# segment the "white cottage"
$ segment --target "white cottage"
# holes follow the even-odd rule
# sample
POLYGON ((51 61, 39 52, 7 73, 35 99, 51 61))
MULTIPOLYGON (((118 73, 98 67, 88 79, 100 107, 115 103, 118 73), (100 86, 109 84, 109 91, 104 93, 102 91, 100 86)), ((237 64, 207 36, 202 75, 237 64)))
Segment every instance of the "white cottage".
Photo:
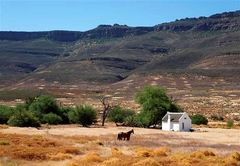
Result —
POLYGON ((187 113, 185 112, 181 113, 171 112, 167 112, 167 114, 163 117, 162 122, 162 130, 169 131, 190 131, 191 127, 191 120, 187 113))

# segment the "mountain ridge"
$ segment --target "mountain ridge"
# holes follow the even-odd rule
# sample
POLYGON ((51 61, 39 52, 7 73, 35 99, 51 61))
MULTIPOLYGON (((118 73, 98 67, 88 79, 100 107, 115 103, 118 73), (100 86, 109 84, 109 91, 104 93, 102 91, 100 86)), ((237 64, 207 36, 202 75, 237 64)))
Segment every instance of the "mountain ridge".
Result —
POLYGON ((90 39, 111 38, 115 38, 122 37, 130 35, 142 35, 154 31, 170 30, 174 31, 201 30, 219 30, 236 29, 240 28, 238 19, 236 23, 223 20, 219 22, 215 19, 234 18, 240 16, 240 10, 233 12, 225 12, 220 14, 216 14, 206 17, 201 16, 198 18, 187 18, 174 21, 166 23, 162 23, 151 27, 145 27, 141 26, 135 27, 130 27, 126 25, 121 25, 117 24, 111 25, 100 25, 94 29, 82 32, 80 31, 69 31, 63 30, 43 31, 34 32, 14 31, 0 31, 0 40, 30 40, 44 38, 59 41, 63 41, 67 42, 71 41, 75 41, 83 39, 90 39), (186 24, 186 21, 190 23, 186 24), (205 21, 210 20, 212 21, 205 21))

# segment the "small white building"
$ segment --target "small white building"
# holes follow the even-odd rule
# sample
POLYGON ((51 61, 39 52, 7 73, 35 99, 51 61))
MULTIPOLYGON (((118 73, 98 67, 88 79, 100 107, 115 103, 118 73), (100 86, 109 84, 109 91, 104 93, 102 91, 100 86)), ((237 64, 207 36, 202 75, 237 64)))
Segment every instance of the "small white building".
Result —
POLYGON ((191 127, 191 120, 187 113, 185 112, 181 113, 177 112, 167 112, 167 114, 163 117, 162 122, 162 130, 169 131, 190 131, 191 127))

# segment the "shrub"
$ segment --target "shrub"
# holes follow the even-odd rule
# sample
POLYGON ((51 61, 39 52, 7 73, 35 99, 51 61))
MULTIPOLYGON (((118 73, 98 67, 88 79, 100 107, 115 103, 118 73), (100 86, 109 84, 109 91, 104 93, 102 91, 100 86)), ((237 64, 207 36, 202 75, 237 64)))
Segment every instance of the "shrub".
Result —
POLYGON ((1 140, 0 143, 0 145, 9 145, 11 144, 7 141, 1 140))
POLYGON ((64 124, 69 124, 70 123, 68 115, 68 113, 74 110, 74 108, 72 107, 61 107, 60 112, 61 112, 60 115, 63 121, 61 122, 64 124))
POLYGON ((0 105, 0 124, 7 124, 7 122, 13 114, 14 113, 14 109, 8 106, 4 105, 0 105))
POLYGON ((208 121, 205 116, 201 115, 202 114, 198 114, 193 116, 192 117, 192 123, 195 124, 199 125, 202 124, 207 125, 208 121))
POLYGON ((227 127, 233 127, 234 123, 234 121, 232 120, 228 120, 227 125, 227 127))
POLYGON ((33 102, 34 103, 35 100, 36 102, 36 98, 32 96, 30 97, 28 97, 25 102, 26 108, 28 111, 30 106, 33 102))
POLYGON ((144 127, 145 128, 150 126, 151 124, 151 120, 152 114, 149 112, 145 112, 147 113, 140 112, 140 114, 138 114, 137 119, 139 128, 140 127, 144 127))
POLYGON ((22 111, 18 111, 12 115, 13 116, 9 119, 8 123, 10 126, 25 127, 40 127, 40 123, 38 119, 39 118, 37 118, 31 113, 25 110, 20 110, 22 111))
POLYGON ((109 121, 117 123, 123 123, 127 117, 135 115, 135 112, 131 110, 123 110, 119 107, 117 107, 112 110, 111 111, 109 114, 108 119, 109 117, 109 121))
POLYGON ((50 96, 42 96, 38 98, 34 101, 33 102, 29 107, 29 111, 31 112, 37 117, 41 120, 43 118, 43 114, 53 113, 57 115, 61 115, 60 107, 58 105, 54 98, 50 96))
POLYGON ((218 120, 218 116, 214 115, 211 115, 210 118, 212 120, 218 120))
POLYGON ((52 124, 56 125, 62 122, 63 121, 61 117, 55 114, 51 113, 47 114, 44 114, 42 119, 41 122, 41 123, 45 123, 52 124))
POLYGON ((212 115, 211 114, 210 119, 218 121, 223 121, 225 119, 223 117, 214 115, 212 115))
POLYGON ((138 117, 135 113, 133 116, 128 116, 127 119, 126 117, 124 121, 126 126, 137 127, 138 125, 138 117))
POLYGON ((234 120, 236 121, 240 121, 239 117, 235 117, 234 120))
POLYGON ((223 117, 219 116, 218 119, 219 121, 223 121, 225 119, 223 117))
POLYGON ((97 111, 95 110, 90 106, 85 106, 79 105, 81 106, 77 106, 76 109, 73 110, 68 113, 68 115, 70 122, 77 123, 83 125, 85 127, 86 127, 97 121, 97 111))

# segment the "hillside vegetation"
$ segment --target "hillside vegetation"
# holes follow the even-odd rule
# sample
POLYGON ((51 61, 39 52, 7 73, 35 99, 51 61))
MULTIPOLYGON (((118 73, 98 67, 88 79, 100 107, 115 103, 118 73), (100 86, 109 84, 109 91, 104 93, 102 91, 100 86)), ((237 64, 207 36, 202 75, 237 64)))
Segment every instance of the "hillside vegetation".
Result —
POLYGON ((240 105, 240 101, 237 97, 240 91, 240 46, 240 10, 213 15, 209 17, 187 18, 157 25, 150 27, 130 27, 126 25, 101 25, 94 29, 84 32, 60 31, 38 32, 0 32, 0 100, 26 99, 30 95, 35 96, 40 94, 51 94, 59 98, 65 98, 67 104, 74 105, 81 103, 93 104, 98 107, 98 97, 109 95, 125 101, 123 108, 134 109, 133 94, 140 91, 141 87, 149 84, 166 87, 169 94, 178 100, 178 104, 187 110, 201 111, 205 109, 219 111, 224 109, 230 103, 233 111, 240 105))

